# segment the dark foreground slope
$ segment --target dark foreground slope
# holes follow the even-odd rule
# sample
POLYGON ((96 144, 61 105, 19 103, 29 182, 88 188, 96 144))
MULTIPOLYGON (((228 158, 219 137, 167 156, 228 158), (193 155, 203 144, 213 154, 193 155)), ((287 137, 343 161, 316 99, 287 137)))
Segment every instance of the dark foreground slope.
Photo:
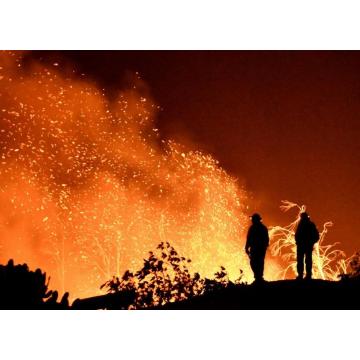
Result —
POLYGON ((360 309, 360 280, 351 279, 334 282, 318 280, 303 281, 289 280, 270 282, 258 285, 240 285, 231 287, 215 292, 184 301, 165 305, 162 309, 256 309, 326 309, 360 309))
MULTIPOLYGON (((299 310, 304 309, 315 310, 336 309, 343 310, 349 309, 360 310, 360 279, 346 279, 336 282, 317 280, 304 281, 288 280, 272 282, 256 285, 235 285, 231 284, 226 288, 210 292, 184 301, 169 304, 153 309, 184 310, 224 310, 237 309, 242 310, 290 309, 299 310)), ((126 309, 134 302, 134 293, 117 293, 75 300, 71 306, 66 306, 56 302, 49 301, 36 303, 23 296, 23 291, 12 298, 11 302, 0 301, 0 309, 87 309, 126 309)), ((5 300, 6 296, 2 294, 0 298, 5 300)))
MULTIPOLYGON (((360 309, 360 279, 346 279, 336 282, 330 281, 316 280, 304 281, 288 280, 272 282, 256 285, 230 285, 226 288, 208 293, 204 295, 180 302, 172 303, 153 309, 186 310, 202 310, 211 309, 216 310, 239 309, 256 309, 260 310, 273 309, 308 309, 312 310, 319 309, 360 309)), ((118 293, 77 300, 72 305, 72 309, 126 309, 131 303, 133 299, 131 294, 118 293)))

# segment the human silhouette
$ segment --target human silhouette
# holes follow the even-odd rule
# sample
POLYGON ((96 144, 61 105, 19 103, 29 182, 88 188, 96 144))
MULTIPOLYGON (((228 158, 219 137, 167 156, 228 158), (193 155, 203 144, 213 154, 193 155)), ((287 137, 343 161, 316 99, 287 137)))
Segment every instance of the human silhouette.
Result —
POLYGON ((265 256, 267 248, 269 244, 269 239, 268 230, 266 226, 261 222, 261 216, 256 213, 251 216, 252 224, 249 229, 247 235, 247 239, 246 243, 245 250, 247 254, 250 258, 250 264, 255 278, 255 282, 263 282, 264 262, 265 256))
POLYGON ((295 233, 295 239, 297 247, 297 272, 298 274, 297 279, 303 279, 304 267, 304 258, 305 256, 306 272, 306 279, 311 279, 312 275, 312 254, 314 245, 319 239, 319 233, 317 229, 315 224, 311 221, 309 215, 305 212, 301 213, 301 214, 299 223, 295 233))

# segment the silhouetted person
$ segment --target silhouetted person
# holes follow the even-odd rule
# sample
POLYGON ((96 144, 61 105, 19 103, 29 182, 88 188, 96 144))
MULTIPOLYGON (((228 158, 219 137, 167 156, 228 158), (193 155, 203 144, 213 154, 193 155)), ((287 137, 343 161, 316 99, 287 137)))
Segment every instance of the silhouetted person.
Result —
POLYGON ((312 253, 314 244, 319 240, 319 233, 317 229, 315 224, 311 221, 309 216, 306 212, 302 212, 300 220, 295 234, 295 239, 297 247, 297 270, 298 274, 297 279, 303 279, 304 267, 304 258, 305 256, 306 272, 306 279, 311 279, 312 275, 312 253))
POLYGON ((263 281, 264 263, 265 256, 267 248, 269 244, 269 236, 267 227, 260 221, 262 220, 260 215, 255 213, 251 216, 252 224, 248 231, 246 244, 245 249, 246 252, 250 258, 250 264, 255 278, 255 282, 259 282, 263 281))

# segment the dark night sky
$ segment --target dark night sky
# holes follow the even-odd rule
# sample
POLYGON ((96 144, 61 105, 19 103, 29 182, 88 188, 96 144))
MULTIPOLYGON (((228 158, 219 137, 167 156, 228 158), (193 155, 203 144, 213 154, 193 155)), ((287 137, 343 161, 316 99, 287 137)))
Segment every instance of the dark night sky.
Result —
POLYGON ((285 225, 291 217, 280 212, 279 207, 281 199, 307 204, 309 213, 319 227, 325 220, 332 220, 335 225, 329 236, 329 241, 341 241, 348 255, 360 248, 358 227, 360 216, 358 201, 360 194, 359 152, 360 122, 360 52, 190 52, 124 52, 90 52, 36 52, 31 56, 46 61, 62 58, 72 62, 75 67, 97 81, 100 86, 113 90, 122 87, 125 74, 129 71, 138 71, 148 85, 152 96, 162 108, 158 118, 159 126, 164 136, 176 138, 179 133, 187 135, 198 147, 214 155, 228 172, 243 181, 253 197, 251 212, 255 210, 261 212, 267 225, 278 223, 285 225))

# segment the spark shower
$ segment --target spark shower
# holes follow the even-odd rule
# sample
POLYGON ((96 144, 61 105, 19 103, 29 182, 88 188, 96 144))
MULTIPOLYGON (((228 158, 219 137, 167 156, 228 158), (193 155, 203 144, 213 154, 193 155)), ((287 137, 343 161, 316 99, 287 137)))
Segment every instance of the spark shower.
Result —
MULTIPOLYGON (((141 90, 142 79, 137 75, 132 85, 120 91, 111 101, 95 83, 70 69, 61 67, 58 62, 45 66, 34 61, 24 69, 21 52, 3 52, 0 58, 0 202, 0 260, 2 264, 12 257, 17 262, 27 262, 32 268, 41 267, 51 278, 50 287, 71 293, 72 297, 90 296, 99 292, 99 286, 114 275, 121 275, 127 268, 136 269, 149 251, 162 241, 169 241, 181 254, 192 259, 191 269, 211 277, 220 265, 226 266, 230 279, 238 278, 240 269, 244 270, 244 280, 251 280, 252 276, 244 251, 245 231, 248 224, 247 193, 234 178, 227 174, 213 157, 161 136, 154 122, 159 106, 141 90)), ((266 279, 276 279, 283 267, 271 258, 266 265, 266 279)))

